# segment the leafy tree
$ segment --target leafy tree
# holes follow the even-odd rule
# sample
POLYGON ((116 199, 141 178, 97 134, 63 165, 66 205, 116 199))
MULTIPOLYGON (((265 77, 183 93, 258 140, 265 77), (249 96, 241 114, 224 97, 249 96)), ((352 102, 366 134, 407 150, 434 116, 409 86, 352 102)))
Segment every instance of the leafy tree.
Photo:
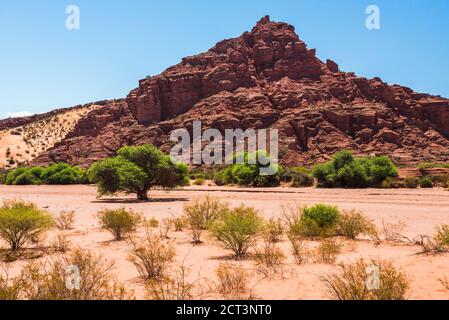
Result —
POLYGON ((121 191, 128 193, 136 193, 139 200, 148 200, 148 191, 153 187, 157 186, 167 188, 171 188, 188 184, 189 175, 187 165, 180 163, 174 164, 170 157, 152 145, 143 145, 141 146, 121 148, 115 158, 111 158, 95 163, 88 171, 88 176, 91 182, 97 184, 99 195, 114 194, 121 191))
POLYGON ((389 158, 384 156, 368 158, 354 158, 350 151, 341 151, 335 155, 332 161, 322 164, 316 165, 313 169, 313 175, 318 181, 318 186, 332 188, 332 187, 353 188, 364 188, 372 186, 378 186, 388 179, 397 177, 398 173, 396 168, 389 158))
POLYGON ((280 166, 273 164, 270 158, 265 151, 260 150, 252 153, 240 153, 234 156, 234 159, 239 158, 243 158, 243 163, 228 166, 215 177, 215 181, 219 184, 232 184, 234 183, 243 186, 262 187, 277 186, 280 182, 280 176, 282 168, 280 166), (270 175, 262 175, 260 171, 264 168, 266 169, 270 168, 274 174, 270 175))
POLYGON ((0 238, 10 245, 11 250, 15 251, 20 249, 31 240, 36 238, 41 234, 53 226, 53 219, 51 215, 45 211, 39 210, 35 204, 21 201, 6 201, 0 208, 0 238))

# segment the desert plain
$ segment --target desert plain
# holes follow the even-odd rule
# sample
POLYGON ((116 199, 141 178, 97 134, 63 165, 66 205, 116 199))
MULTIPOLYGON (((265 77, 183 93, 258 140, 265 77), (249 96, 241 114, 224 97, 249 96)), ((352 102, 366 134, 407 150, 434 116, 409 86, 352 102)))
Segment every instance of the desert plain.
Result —
MULTIPOLYGON (((257 208, 265 218, 282 217, 282 207, 289 204, 308 205, 324 203, 338 206, 342 210, 359 210, 368 216, 380 228, 384 223, 404 225, 401 232, 404 236, 411 238, 421 234, 432 234, 437 225, 449 224, 449 192, 445 189, 361 189, 357 190, 304 188, 250 188, 203 186, 192 186, 170 191, 152 190, 150 194, 152 200, 148 202, 138 202, 131 196, 122 196, 97 199, 95 186, 0 186, 0 200, 11 199, 21 199, 34 202, 40 207, 54 214, 64 211, 75 211, 76 219, 73 230, 66 232, 71 245, 98 253, 115 262, 114 272, 118 280, 134 291, 136 298, 143 300, 146 296, 145 289, 133 264, 128 260, 129 244, 125 241, 113 241, 110 233, 100 228, 96 214, 100 210, 107 208, 127 208, 140 212, 148 219, 155 218, 159 220, 181 216, 185 205, 209 195, 219 200, 228 202, 232 206, 243 204, 257 208)), ((354 241, 342 239, 343 249, 334 265, 315 263, 296 264, 294 260, 289 240, 285 236, 278 245, 287 257, 281 273, 267 277, 256 272, 254 263, 250 257, 237 262, 251 273, 251 288, 255 297, 262 299, 287 300, 310 299, 332 299, 319 277, 337 271, 339 263, 351 262, 360 258, 388 260, 410 278, 409 299, 449 299, 449 293, 439 281, 449 274, 449 254, 421 254, 419 246, 404 242, 383 241, 378 243, 365 239, 354 241)), ((171 230, 164 241, 172 243, 176 250, 177 261, 186 265, 190 270, 189 277, 191 281, 203 279, 212 283, 215 277, 215 269, 223 261, 232 261, 232 254, 219 247, 213 239, 205 235, 203 245, 193 245, 187 231, 176 232, 171 230)), ((12 273, 18 273, 23 265, 28 262, 26 258, 8 264, 12 273)), ((59 253, 42 254, 28 259, 48 259, 59 253)), ((56 231, 51 231, 45 236, 49 242, 56 231)), ((221 298, 210 294, 200 298, 221 298)), ((6 249, 5 243, 0 243, 0 248, 6 249)))

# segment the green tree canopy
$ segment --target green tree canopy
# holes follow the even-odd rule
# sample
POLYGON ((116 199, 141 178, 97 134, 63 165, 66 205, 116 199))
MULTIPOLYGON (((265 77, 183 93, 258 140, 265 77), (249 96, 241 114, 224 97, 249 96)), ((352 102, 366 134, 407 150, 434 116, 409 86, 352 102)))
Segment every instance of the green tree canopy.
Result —
POLYGON ((182 186, 188 183, 188 169, 186 165, 182 163, 174 164, 170 157, 152 145, 144 145, 140 146, 125 147, 120 149, 115 158, 109 158, 93 164, 88 171, 88 175, 91 182, 97 184, 99 195, 114 194, 121 191, 128 193, 136 193, 139 200, 148 200, 148 191, 153 187, 157 187, 172 188, 178 186, 182 186))

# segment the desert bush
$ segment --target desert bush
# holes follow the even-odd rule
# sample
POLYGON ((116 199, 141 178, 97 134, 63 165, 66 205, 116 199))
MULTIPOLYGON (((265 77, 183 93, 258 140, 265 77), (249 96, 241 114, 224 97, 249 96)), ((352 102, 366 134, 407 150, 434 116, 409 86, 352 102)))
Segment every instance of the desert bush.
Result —
POLYGON ((278 219, 272 218, 264 224, 263 236, 265 240, 266 241, 272 243, 276 243, 280 241, 284 232, 284 227, 282 223, 281 219, 278 219))
POLYGON ((205 184, 205 179, 203 178, 198 178, 194 180, 193 184, 197 186, 201 186, 205 184))
POLYGON ((254 244, 257 236, 263 227, 263 220, 259 215, 258 211, 253 208, 242 205, 241 206, 224 212, 218 220, 210 224, 209 229, 212 235, 223 248, 233 251, 236 257, 241 257, 246 254, 249 247, 254 244))
POLYGON ((307 263, 312 254, 311 250, 308 247, 305 238, 294 234, 290 234, 289 233, 288 238, 291 244, 292 249, 292 253, 295 261, 298 264, 302 264, 307 263))
POLYGON ((181 232, 186 227, 187 223, 185 217, 179 217, 177 218, 173 218, 172 220, 172 224, 175 232, 181 232))
POLYGON ((441 225, 436 227, 436 232, 434 236, 438 243, 445 246, 449 246, 449 225, 441 225))
POLYGON ((146 220, 144 221, 144 225, 148 228, 153 229, 158 228, 160 224, 158 220, 154 217, 150 218, 152 219, 146 220))
POLYGON ((228 166, 219 173, 215 175, 214 179, 217 185, 228 184, 237 184, 242 186, 265 187, 278 186, 280 182, 280 176, 282 172, 282 168, 274 163, 273 162, 265 151, 260 150, 252 153, 239 153, 234 156, 234 160, 239 159, 238 164, 228 166), (266 175, 261 174, 261 169, 269 169, 274 174, 266 175))
POLYGON ((351 211, 345 211, 341 213, 338 219, 337 226, 337 234, 348 238, 354 240, 360 235, 370 236, 373 237, 377 237, 377 231, 376 227, 373 222, 366 217, 363 213, 353 210, 351 211))
POLYGON ((191 236, 194 243, 201 243, 201 235, 208 225, 212 223, 222 215, 228 210, 228 205, 212 198, 213 197, 207 196, 204 199, 198 200, 191 204, 184 207, 184 213, 183 217, 190 229, 191 236))
POLYGON ((169 239, 169 235, 168 235, 172 228, 173 223, 171 219, 167 218, 164 218, 160 224, 159 222, 159 234, 162 239, 169 239))
POLYGON ((342 245, 338 243, 335 239, 328 239, 321 242, 314 252, 315 262, 317 263, 334 264, 339 254, 341 253, 342 245))
POLYGON ((442 279, 440 279, 440 282, 446 291, 449 291, 449 280, 446 276, 442 279))
POLYGON ((215 173, 213 177, 213 179, 214 183, 218 186, 222 186, 226 184, 226 181, 224 179, 224 175, 223 171, 218 171, 220 172, 215 173))
POLYGON ((74 166, 73 167, 65 163, 55 163, 43 169, 41 177, 45 184, 54 185, 63 185, 80 184, 87 183, 86 172, 82 169, 78 167, 74 166))
POLYGON ((215 273, 217 277, 216 289, 219 294, 224 298, 230 300, 243 300, 251 298, 251 290, 249 286, 251 277, 250 273, 243 268, 238 265, 229 263, 220 263, 218 267, 216 268, 215 273))
POLYGON ((396 189, 404 187, 405 185, 401 179, 389 177, 383 181, 380 186, 381 188, 388 189, 396 189))
POLYGON ((417 178, 411 177, 407 177, 404 181, 405 187, 411 189, 413 189, 418 188, 419 184, 419 179, 417 178))
POLYGON ((421 178, 419 182, 421 188, 433 188, 433 181, 431 177, 429 176, 425 176, 421 178))
POLYGON ((24 267, 22 274, 28 283, 25 294, 27 299, 32 300, 125 300, 133 298, 133 294, 117 281, 112 272, 114 264, 100 256, 92 253, 83 249, 77 248, 69 254, 60 257, 47 262, 35 263, 31 263, 24 267), (68 282, 72 286, 67 286, 68 282))
POLYGON ((286 257, 282 250, 276 246, 273 242, 264 241, 262 247, 255 247, 254 260, 256 264, 257 272, 261 274, 266 277, 268 277, 273 274, 283 274, 283 268, 286 257))
POLYGON ((405 223, 401 221, 397 223, 391 223, 387 222, 384 220, 382 220, 382 224, 380 229, 380 233, 386 241, 397 241, 402 239, 403 238, 402 234, 404 230, 406 227, 405 223))
POLYGON ((169 244, 164 244, 160 238, 150 234, 148 234, 145 238, 130 241, 132 248, 130 249, 129 260, 134 264, 142 279, 151 281, 154 280, 163 280, 167 274, 169 266, 173 263, 175 256, 175 249, 169 244))
POLYGON ((333 299, 342 300, 405 300, 409 287, 409 281, 406 275, 397 269, 389 262, 378 260, 366 261, 362 259, 354 263, 350 264, 341 264, 339 272, 321 277, 330 294, 333 299))
POLYGON ((315 166, 312 171, 313 175, 318 181, 318 187, 336 188, 340 187, 345 188, 365 188, 371 186, 378 186, 388 178, 395 178, 398 174, 397 170, 394 165, 388 157, 358 158, 354 158, 350 151, 341 151, 335 155, 332 161, 315 166))
POLYGON ((124 208, 118 209, 106 209, 101 211, 97 214, 101 227, 106 230, 110 231, 113 235, 115 240, 119 241, 123 239, 124 236, 132 232, 134 232, 141 221, 141 214, 136 213, 131 210, 128 210, 124 208))
POLYGON ((171 271, 169 275, 165 278, 148 281, 146 284, 147 297, 151 300, 168 300, 172 301, 179 300, 190 300, 194 299, 198 300, 203 294, 201 285, 199 279, 190 283, 187 279, 190 270, 184 265, 180 265, 180 266, 171 271))
POLYGON ((20 249, 29 242, 38 237, 53 226, 53 220, 51 215, 45 211, 38 209, 35 204, 17 200, 13 201, 5 201, 0 208, 0 238, 4 240, 10 247, 12 251, 16 251, 20 249))
POLYGON ((61 252, 64 253, 68 251, 69 251, 71 244, 69 240, 67 239, 67 235, 61 232, 59 232, 55 234, 51 243, 50 242, 50 246, 57 252, 61 252))
POLYGON ((282 175, 282 180, 289 183, 291 187, 310 187, 314 185, 314 179, 309 169, 302 167, 294 167, 286 170, 282 175))
POLYGON ((69 230, 73 228, 73 225, 75 221, 76 215, 75 211, 61 211, 58 215, 54 217, 55 224, 58 229, 63 230, 69 230))
POLYGON ((41 167, 19 168, 8 173, 5 184, 10 185, 33 185, 48 184, 59 185, 82 184, 88 183, 85 171, 82 168, 74 167, 64 163, 56 163, 45 168, 41 167))
POLYGON ((23 295, 27 285, 26 279, 24 279, 22 275, 15 277, 11 277, 9 273, 9 268, 4 264, 0 262, 0 301, 12 300, 16 300, 23 299, 23 295))
POLYGON ((340 213, 337 207, 327 205, 323 204, 318 204, 311 207, 306 207, 302 208, 302 210, 299 222, 292 226, 291 231, 295 234, 302 236, 309 237, 326 237, 335 235, 336 231, 337 224, 340 216, 340 213))

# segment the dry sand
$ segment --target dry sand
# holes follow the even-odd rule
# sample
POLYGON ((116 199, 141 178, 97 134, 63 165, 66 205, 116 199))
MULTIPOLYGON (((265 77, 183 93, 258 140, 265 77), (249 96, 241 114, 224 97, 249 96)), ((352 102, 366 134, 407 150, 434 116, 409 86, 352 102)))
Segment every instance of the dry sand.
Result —
MULTIPOLYGON (((343 209, 356 209, 362 211, 380 225, 383 219, 391 223, 403 222, 407 225, 403 233, 411 237, 421 234, 433 232, 436 225, 445 223, 449 224, 449 192, 443 189, 389 190, 370 189, 360 190, 287 189, 283 188, 261 189, 248 189, 221 187, 191 187, 170 192, 162 191, 151 191, 153 201, 145 203, 134 202, 132 198, 116 198, 97 200, 95 188, 86 186, 0 186, 0 199, 20 198, 34 202, 55 214, 63 210, 75 210, 77 214, 75 229, 69 233, 69 238, 72 243, 86 249, 92 250, 116 261, 115 272, 120 280, 135 290, 138 298, 144 298, 144 292, 135 268, 127 259, 128 245, 124 242, 111 242, 111 234, 99 229, 95 214, 99 209, 125 207, 140 211, 148 218, 155 217, 159 219, 181 215, 183 206, 190 201, 210 194, 235 206, 242 203, 259 209, 266 218, 281 216, 281 207, 287 203, 312 204, 323 202, 336 205, 343 209)), ((449 273, 449 255, 416 255, 420 248, 416 246, 392 244, 384 244, 377 246, 372 242, 358 241, 355 245, 347 242, 337 262, 351 261, 360 257, 387 259, 407 273, 411 280, 410 299, 445 299, 449 297, 449 292, 444 290, 439 280, 449 273)), ((335 266, 310 263, 303 265, 296 265, 292 260, 289 242, 285 240, 279 244, 288 257, 283 278, 279 276, 272 279, 265 279, 255 274, 253 281, 255 294, 262 299, 326 299, 330 298, 324 287, 319 280, 320 275, 336 270, 335 266)), ((214 269, 228 253, 220 248, 210 238, 201 246, 191 246, 189 236, 183 232, 169 232, 170 240, 175 245, 179 262, 185 258, 186 263, 191 269, 192 278, 203 277, 214 281, 214 269)), ((254 263, 248 260, 241 263, 248 269, 254 269, 254 263)), ((19 270, 24 261, 13 262, 13 269, 19 270)), ((48 238, 53 237, 50 231, 48 238)))

